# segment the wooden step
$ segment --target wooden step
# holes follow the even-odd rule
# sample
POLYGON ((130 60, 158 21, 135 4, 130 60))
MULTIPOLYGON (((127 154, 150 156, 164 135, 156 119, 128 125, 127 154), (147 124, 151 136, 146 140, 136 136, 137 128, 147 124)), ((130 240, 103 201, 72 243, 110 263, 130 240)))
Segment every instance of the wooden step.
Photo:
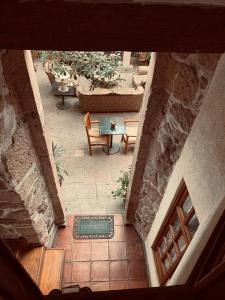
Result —
POLYGON ((43 260, 44 247, 26 248, 28 247, 20 249, 18 250, 17 257, 18 259, 25 269, 29 274, 35 283, 38 283, 39 275, 41 270, 42 258, 43 260))
POLYGON ((64 249, 45 249, 45 251, 42 263, 42 269, 41 271, 39 280, 38 285, 43 294, 46 295, 53 289, 61 289, 61 279, 63 267, 64 251, 64 249))

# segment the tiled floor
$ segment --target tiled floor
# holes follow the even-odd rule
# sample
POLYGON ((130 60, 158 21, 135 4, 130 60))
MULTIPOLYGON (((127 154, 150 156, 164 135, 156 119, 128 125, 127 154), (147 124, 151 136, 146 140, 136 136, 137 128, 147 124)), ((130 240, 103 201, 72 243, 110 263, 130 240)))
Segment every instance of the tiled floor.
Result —
POLYGON ((65 255, 63 275, 63 286, 69 286, 75 284, 79 284, 81 287, 88 286, 94 291, 148 287, 148 281, 146 272, 144 255, 143 251, 142 244, 136 232, 132 226, 124 225, 122 214, 116 214, 114 217, 114 236, 112 239, 98 240, 74 240, 72 234, 74 216, 71 215, 67 217, 67 228, 58 230, 54 243, 54 247, 63 248, 65 249, 65 255))
MULTIPOLYGON (((84 114, 81 112, 78 99, 74 97, 65 97, 65 101, 70 104, 70 109, 66 110, 60 110, 56 108, 56 103, 62 100, 52 94, 51 86, 42 66, 40 63, 35 63, 37 68, 36 74, 43 105, 47 132, 51 141, 65 149, 64 155, 60 158, 63 162, 69 176, 66 176, 62 186, 62 193, 65 206, 65 214, 86 214, 90 213, 95 214, 122 213, 124 209, 124 204, 122 199, 113 199, 111 192, 118 187, 117 179, 121 176, 121 170, 127 171, 132 162, 134 146, 130 144, 127 155, 123 154, 124 146, 121 142, 121 136, 114 136, 113 140, 120 144, 121 150, 118 154, 108 156, 102 151, 101 147, 96 147, 93 151, 93 156, 89 156, 87 138, 84 125, 84 114)), ((113 115, 125 119, 139 119, 139 113, 127 113, 113 113, 113 115)), ((91 119, 97 119, 102 116, 111 115, 106 113, 95 113, 91 114, 91 119)), ((127 83, 132 82, 132 73, 125 75, 129 77, 127 83)))

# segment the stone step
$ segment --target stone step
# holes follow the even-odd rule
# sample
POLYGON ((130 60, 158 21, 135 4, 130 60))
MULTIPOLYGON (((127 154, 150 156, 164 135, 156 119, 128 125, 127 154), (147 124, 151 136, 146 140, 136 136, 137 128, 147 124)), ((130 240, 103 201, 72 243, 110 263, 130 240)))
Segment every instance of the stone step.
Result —
POLYGON ((64 254, 64 249, 45 249, 44 255, 42 263, 42 267, 38 283, 38 285, 43 294, 46 295, 53 289, 61 289, 63 264, 64 254))
POLYGON ((63 266, 64 253, 64 249, 60 249, 56 248, 52 249, 47 249, 44 247, 37 247, 33 248, 27 247, 23 247, 18 250, 17 254, 17 258, 34 281, 40 289, 42 293, 46 295, 53 289, 61 289, 62 276, 63 266))
POLYGON ((31 277, 36 284, 37 284, 39 279, 41 269, 42 259, 43 261, 44 251, 45 251, 44 247, 37 247, 33 248, 27 247, 23 247, 25 248, 20 248, 17 253, 17 258, 31 277))

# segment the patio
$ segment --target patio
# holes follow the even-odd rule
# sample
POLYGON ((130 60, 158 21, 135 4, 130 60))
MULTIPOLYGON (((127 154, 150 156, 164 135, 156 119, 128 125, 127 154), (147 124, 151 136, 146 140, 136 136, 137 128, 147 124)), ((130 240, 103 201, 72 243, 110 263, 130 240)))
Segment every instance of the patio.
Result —
MULTIPOLYGON (((120 175, 122 170, 127 170, 132 163, 132 159, 134 147, 133 145, 129 146, 127 155, 123 154, 124 148, 124 144, 120 144, 121 148, 119 153, 107 156, 100 147, 96 147, 93 151, 93 156, 89 156, 87 138, 83 119, 84 115, 80 111, 78 98, 72 97, 65 97, 65 101, 70 104, 70 109, 66 110, 57 110, 56 103, 62 100, 53 95, 50 83, 40 62, 34 62, 37 69, 36 74, 45 113, 46 126, 51 140, 56 144, 63 147, 66 150, 62 160, 69 176, 64 176, 64 181, 62 185, 63 198, 65 206, 65 214, 96 214, 119 213, 123 212, 124 205, 122 199, 113 199, 111 193, 118 185, 116 181, 120 175)), ((140 113, 113 113, 114 116, 122 117, 124 119, 138 119, 140 113)), ((92 113, 90 119, 97 119, 101 116, 110 115, 105 113, 92 113)), ((121 75, 128 80, 124 84, 129 86, 132 73, 125 73, 121 75)), ((114 136, 114 141, 120 143, 121 136, 114 136)))
MULTIPOLYGON (((140 239, 132 225, 125 225, 123 216, 124 204, 122 199, 113 199, 111 192, 118 187, 117 179, 121 176, 121 170, 127 171, 132 162, 134 146, 130 144, 127 154, 124 154, 124 145, 121 141, 121 135, 113 136, 113 140, 120 145, 120 151, 113 155, 106 155, 102 150, 101 146, 93 148, 93 155, 89 156, 88 144, 84 122, 84 115, 80 110, 78 98, 72 97, 65 97, 65 102, 70 104, 70 108, 66 110, 60 110, 55 106, 61 99, 53 95, 51 86, 41 63, 35 63, 37 69, 36 74, 44 109, 47 128, 51 140, 65 149, 65 154, 62 159, 69 176, 65 176, 62 188, 66 216, 66 228, 58 230, 52 248, 60 248, 65 250, 61 283, 63 288, 77 284, 81 287, 88 286, 94 291, 113 290, 148 287, 148 280, 142 243, 140 239), (73 223, 74 215, 83 215, 107 214, 114 215, 114 235, 113 239, 79 240, 73 238, 73 223)), ((125 119, 139 119, 139 113, 124 113, 91 113, 91 119, 96 120, 103 116, 111 115, 125 119)), ((128 80, 124 83, 129 87, 131 80, 132 73, 125 73, 121 75, 128 80)))
POLYGON ((115 226, 114 227, 114 235, 113 239, 79 240, 74 239, 72 235, 73 215, 67 216, 67 227, 58 231, 53 246, 57 248, 61 248, 65 249, 65 254, 63 267, 62 286, 66 287, 78 284, 82 287, 86 286, 90 287, 92 291, 115 290, 137 288, 143 288, 148 287, 148 279, 146 269, 142 243, 132 225, 124 225, 123 215, 117 213, 114 217, 115 226))

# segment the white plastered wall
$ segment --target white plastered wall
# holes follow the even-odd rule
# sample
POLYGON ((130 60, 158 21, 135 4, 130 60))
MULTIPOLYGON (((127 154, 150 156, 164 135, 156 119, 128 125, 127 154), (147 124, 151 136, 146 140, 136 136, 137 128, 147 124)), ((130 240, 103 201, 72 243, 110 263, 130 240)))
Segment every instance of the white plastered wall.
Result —
POLYGON ((225 55, 222 55, 217 67, 206 98, 203 103, 202 107, 194 123, 190 134, 187 139, 180 157, 175 166, 160 206, 148 236, 145 242, 146 252, 151 284, 153 286, 159 285, 152 250, 152 246, 161 225, 175 197, 177 191, 183 179, 184 179, 198 217, 200 224, 190 244, 176 270, 167 285, 182 284, 186 282, 197 260, 225 207, 225 55))

